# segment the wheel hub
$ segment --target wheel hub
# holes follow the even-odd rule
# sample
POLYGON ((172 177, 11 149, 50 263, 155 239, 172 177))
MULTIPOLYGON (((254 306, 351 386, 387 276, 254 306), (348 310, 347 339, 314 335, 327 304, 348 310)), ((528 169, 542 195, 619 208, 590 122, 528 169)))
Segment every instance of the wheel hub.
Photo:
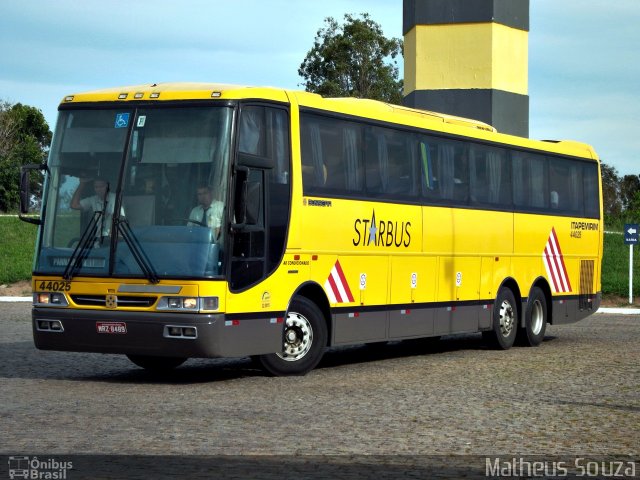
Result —
POLYGON ((499 312, 500 316, 500 327, 501 333, 504 337, 508 337, 511 333, 515 326, 515 317, 513 307, 509 302, 505 300, 501 304, 499 312))
POLYGON ((539 300, 536 300, 533 305, 531 316, 531 330, 534 335, 538 335, 541 331, 543 326, 544 318, 544 314, 542 304, 539 300))
POLYGON ((307 354, 310 349, 313 342, 313 333, 311 325, 308 319, 304 316, 295 312, 290 312, 287 317, 285 326, 284 339, 284 344, 283 353, 276 354, 285 361, 295 361, 299 360, 307 354))

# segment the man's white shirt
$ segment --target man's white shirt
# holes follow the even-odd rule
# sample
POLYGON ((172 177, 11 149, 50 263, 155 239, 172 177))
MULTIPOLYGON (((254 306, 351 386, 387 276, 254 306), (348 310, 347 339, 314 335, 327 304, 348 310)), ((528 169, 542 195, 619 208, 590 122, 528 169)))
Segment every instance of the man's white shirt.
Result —
MULTIPOLYGON (((102 236, 108 236, 110 235, 112 220, 115 204, 115 193, 110 192, 107 196, 107 200, 106 211, 98 222, 102 224, 102 236)), ((95 212, 104 210, 104 200, 96 195, 94 195, 80 200, 80 205, 82 210, 95 212)), ((121 207, 121 215, 124 215, 124 209, 121 207)))
MULTIPOLYGON (((206 223, 212 230, 221 228, 222 217, 224 206, 223 202, 217 200, 213 200, 206 213, 206 223)), ((204 209, 202 205, 198 205, 192 209, 189 218, 190 223, 193 222, 192 225, 199 225, 202 220, 204 209)))

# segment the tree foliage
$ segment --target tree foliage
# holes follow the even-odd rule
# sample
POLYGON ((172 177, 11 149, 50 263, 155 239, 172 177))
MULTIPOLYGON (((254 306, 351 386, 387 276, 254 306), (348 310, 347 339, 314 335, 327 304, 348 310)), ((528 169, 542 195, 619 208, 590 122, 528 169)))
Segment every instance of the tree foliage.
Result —
POLYGON ((372 20, 366 13, 356 17, 348 13, 344 17, 344 24, 340 25, 333 17, 326 18, 324 27, 318 30, 312 49, 308 52, 299 69, 299 74, 304 80, 303 86, 308 91, 331 97, 342 96, 375 99, 398 104, 402 101, 403 81, 399 79, 399 73, 396 58, 402 55, 403 41, 394 37, 389 39, 384 36, 380 25, 372 20))
POLYGON ((620 183, 620 198, 622 205, 623 210, 628 210, 633 209, 637 193, 640 191, 640 177, 637 175, 625 175, 622 179, 620 183))
POLYGON ((603 206, 605 219, 605 223, 609 228, 620 229, 624 223, 636 223, 640 222, 640 175, 625 175, 621 177, 616 169, 604 163, 601 164, 602 178, 603 206))
POLYGON ((0 102, 0 211, 13 211, 17 209, 19 202, 19 181, 20 167, 25 164, 32 163, 42 163, 45 159, 51 142, 52 134, 42 112, 36 108, 18 103, 13 105, 7 102, 0 102))
POLYGON ((622 205, 620 199, 620 178, 617 169, 604 163, 601 163, 603 207, 605 217, 615 217, 619 216, 622 210, 622 205))

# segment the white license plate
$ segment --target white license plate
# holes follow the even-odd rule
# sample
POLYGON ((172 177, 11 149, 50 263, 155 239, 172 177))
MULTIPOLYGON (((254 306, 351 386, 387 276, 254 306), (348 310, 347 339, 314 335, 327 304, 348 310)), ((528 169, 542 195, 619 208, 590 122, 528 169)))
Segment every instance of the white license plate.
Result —
POLYGON ((97 333, 102 334, 127 334, 126 322, 96 322, 96 327, 97 333))

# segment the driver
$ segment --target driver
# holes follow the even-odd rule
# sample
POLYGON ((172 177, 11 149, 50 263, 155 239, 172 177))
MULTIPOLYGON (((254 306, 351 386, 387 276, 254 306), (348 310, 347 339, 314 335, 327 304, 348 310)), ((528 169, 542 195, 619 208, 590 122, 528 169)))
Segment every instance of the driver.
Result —
POLYGON ((189 221, 187 225, 192 226, 199 225, 211 228, 215 239, 219 237, 224 206, 223 202, 214 199, 212 190, 208 184, 202 184, 197 187, 197 195, 198 205, 191 210, 189 217, 189 221))
MULTIPOLYGON (((104 177, 96 177, 93 181, 94 195, 86 198, 81 198, 82 193, 86 185, 90 180, 87 178, 80 178, 80 184, 74 193, 70 203, 72 209, 94 212, 99 211, 103 211, 104 215, 101 219, 101 231, 100 235, 107 238, 111 232, 112 218, 114 210, 116 197, 114 192, 107 193, 109 189, 109 183, 104 177)), ((120 214, 124 217, 124 210, 121 206, 120 214)))

